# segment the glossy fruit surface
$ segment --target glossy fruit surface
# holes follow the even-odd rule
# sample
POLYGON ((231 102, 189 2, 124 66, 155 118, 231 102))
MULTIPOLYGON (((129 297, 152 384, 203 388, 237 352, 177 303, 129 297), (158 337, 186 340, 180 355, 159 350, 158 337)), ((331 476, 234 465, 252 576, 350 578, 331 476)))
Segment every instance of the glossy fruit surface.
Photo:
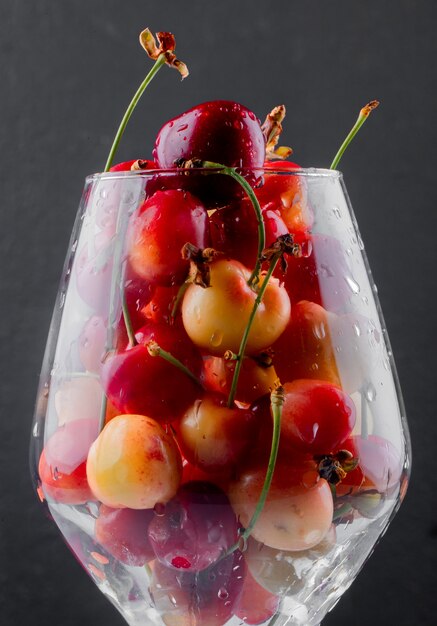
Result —
MULTIPOLYGON (((160 168, 174 168, 178 160, 197 159, 209 161, 244 170, 262 167, 265 155, 265 140, 259 122, 254 114, 241 104, 229 101, 211 101, 196 106, 167 122, 160 130, 155 143, 154 158, 160 168)), ((181 175, 178 183, 182 188, 191 190, 209 204, 219 204, 237 196, 241 198, 243 194, 239 184, 221 175, 209 175, 203 180, 197 176, 181 175)), ((251 172, 248 176, 250 184, 255 184, 258 175, 251 172)), ((163 185, 167 182, 163 179, 163 185)))
MULTIPOLYGON (((257 295, 247 284, 250 273, 240 262, 227 260, 217 260, 210 265, 211 285, 208 289, 192 284, 186 292, 182 305, 182 313, 184 326, 193 343, 211 354, 222 355, 228 350, 238 353, 240 343, 257 295)), ((256 313, 247 344, 246 353, 250 355, 259 352, 273 343, 281 334, 289 321, 290 309, 290 302, 286 291, 275 278, 271 278, 261 303, 256 313)))
POLYGON ((81 504, 95 499, 87 481, 86 470, 86 462, 89 449, 98 434, 98 419, 83 419, 65 422, 48 440, 41 455, 39 463, 39 473, 45 497, 66 504, 81 504))
POLYGON ((157 512, 148 529, 148 536, 157 558, 168 567, 189 572, 198 572, 214 564, 237 540, 237 519, 224 493, 215 486, 207 482, 190 482, 180 487, 176 496, 157 512))
POLYGON ((355 406, 351 398, 338 387, 327 382, 314 380, 300 379, 284 385, 285 395, 285 401, 283 406, 281 424, 281 446, 314 455, 328 454, 336 450, 349 437, 355 424, 356 416, 355 406))
POLYGON ((201 388, 185 373, 159 356, 151 356, 147 347, 148 343, 153 340, 162 348, 178 359, 195 375, 199 375, 202 367, 202 359, 194 346, 189 341, 183 329, 149 322, 136 335, 138 345, 108 356, 102 368, 101 376, 102 384, 109 399, 121 413, 138 413, 147 415, 163 423, 168 423, 181 416, 185 410, 201 393, 201 388))
POLYGON ((264 165, 265 174, 263 180, 263 184, 256 189, 256 194, 262 207, 277 211, 291 233, 307 232, 312 227, 314 219, 313 213, 309 205, 307 186, 305 178, 298 174, 300 167, 295 163, 287 161, 266 161, 264 165))
POLYGON ((224 626, 232 615, 233 609, 241 594, 246 572, 246 568, 242 552, 237 551, 210 568, 200 572, 193 573, 166 567, 158 561, 154 561, 151 593, 156 607, 163 616, 163 620, 166 626, 224 626))
MULTIPOLYGON (((278 378, 275 369, 272 365, 259 364, 257 360, 250 358, 244 358, 241 369, 236 394, 236 400, 246 404, 250 404, 262 396, 270 392, 278 378)), ((229 361, 220 357, 208 356, 204 358, 204 365, 202 375, 202 382, 208 390, 228 396, 230 392, 235 368, 235 361, 229 361)))
POLYGON ((248 409, 227 406, 226 396, 207 394, 202 398, 196 401, 186 412, 176 427, 178 434, 178 441, 184 454, 188 461, 206 472, 230 474, 241 457, 247 452, 254 437, 256 429, 256 419, 254 414, 248 409))
POLYGON ((165 503, 174 496, 179 486, 182 469, 180 454, 173 438, 155 421, 142 415, 123 415, 114 418, 106 425, 90 449, 87 462, 87 477, 93 494, 104 504, 113 508, 150 509, 158 503, 165 503))
MULTIPOLYGON (((308 549, 318 544, 325 537, 332 523, 333 511, 333 501, 328 483, 323 479, 319 479, 315 469, 295 466, 284 460, 278 460, 264 508, 253 529, 252 536, 259 541, 273 548, 292 551, 308 549)), ((242 525, 247 527, 256 509, 265 479, 265 468, 256 468, 243 471, 236 482, 229 487, 229 499, 242 525)))
POLYGON ((181 252, 183 246, 188 242, 200 248, 206 248, 209 244, 209 225, 207 212, 201 202, 188 192, 179 190, 158 191, 143 204, 138 213, 134 218, 130 228, 129 259, 132 267, 139 277, 152 283, 166 286, 183 283, 188 274, 189 262, 183 259, 181 252))
MULTIPOLYGON (((239 202, 235 202, 228 207, 217 210, 210 216, 212 245, 217 250, 223 253, 228 258, 239 261, 248 268, 255 268, 258 252, 258 227, 256 215, 251 200, 244 199, 239 202)), ((265 232, 266 248, 274 243, 279 236, 288 234, 288 229, 278 212, 268 207, 262 210, 265 232)))
POLYGON ((122 509, 114 509, 101 504, 95 525, 95 539, 108 552, 118 560, 127 565, 136 567, 143 566, 156 557, 149 541, 147 532, 150 522, 154 516, 153 509, 135 510, 126 508, 122 509))
POLYGON ((321 306, 315 303, 303 300, 293 305, 291 309, 290 321, 282 336, 273 346, 275 368, 282 382, 290 382, 298 378, 325 380, 340 386, 340 379, 336 363, 336 353, 331 334, 332 321, 335 316, 329 313, 321 306))

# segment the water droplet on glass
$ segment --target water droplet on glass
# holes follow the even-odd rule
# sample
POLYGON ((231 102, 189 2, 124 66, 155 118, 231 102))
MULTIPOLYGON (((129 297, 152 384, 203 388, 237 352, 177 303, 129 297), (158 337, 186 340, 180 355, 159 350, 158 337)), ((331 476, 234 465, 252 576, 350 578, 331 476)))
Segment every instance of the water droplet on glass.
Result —
POLYGON ((108 194, 107 190, 104 188, 103 187, 100 191, 100 198, 105 199, 107 198, 108 194))
POLYGON ((364 250, 364 243, 360 235, 359 234, 357 235, 357 239, 358 245, 360 250, 364 250))
POLYGON ((59 308, 62 309, 65 303, 66 296, 64 292, 60 292, 59 297, 59 308))
POLYGON ((35 438, 39 437, 40 431, 40 424, 39 422, 35 422, 32 432, 33 437, 35 437, 35 438))
POLYGON ((194 313, 196 321, 199 322, 201 321, 201 309, 200 307, 196 305, 194 308, 194 313))
POLYGON ((317 324, 314 325, 313 330, 315 337, 321 340, 323 340, 326 336, 326 330, 325 325, 322 321, 321 323, 317 324))
POLYGON ((337 219, 341 219, 341 212, 339 208, 340 207, 334 206, 332 210, 332 213, 337 219))
POLYGON ((353 325, 354 332, 358 338, 359 337, 361 336, 361 329, 358 322, 354 322, 353 325))
POLYGON ((223 587, 219 589, 218 593, 218 597, 223 600, 226 600, 229 596, 229 592, 223 587))
POLYGON ((188 129, 188 123, 187 125, 186 123, 181 125, 177 128, 177 132, 182 132, 188 129))
POLYGON ((362 296, 362 302, 366 305, 370 304, 369 303, 369 300, 367 296, 363 295, 365 296, 362 296))
POLYGON ((352 256, 353 254, 353 250, 351 248, 347 248, 346 250, 346 254, 349 256, 352 256))
POLYGON ((352 292, 352 293, 357 294, 360 292, 360 285, 350 276, 345 276, 344 279, 346 283, 352 292))
POLYGON ((76 250, 78 245, 78 241, 76 240, 75 240, 72 245, 71 247, 71 251, 74 253, 76 250))
POLYGON ((365 396, 369 402, 371 402, 375 401, 377 394, 376 390, 374 386, 371 382, 369 382, 365 390, 365 396))

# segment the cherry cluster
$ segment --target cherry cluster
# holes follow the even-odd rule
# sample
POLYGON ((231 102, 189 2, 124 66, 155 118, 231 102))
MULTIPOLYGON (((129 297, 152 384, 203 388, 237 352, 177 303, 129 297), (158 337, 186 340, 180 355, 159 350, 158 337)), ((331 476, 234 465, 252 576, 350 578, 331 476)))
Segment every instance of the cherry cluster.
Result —
MULTIPOLYGON (((353 434, 357 412, 351 396, 363 383, 363 373, 351 358, 347 380, 339 375, 332 333, 335 327, 343 337, 351 326, 344 280, 347 263, 338 240, 312 232, 313 218, 305 177, 299 174, 299 166, 289 161, 265 161, 269 137, 253 113, 240 104, 219 100, 197 106, 165 124, 157 136, 152 160, 134 160, 114 166, 111 171, 147 170, 146 199, 130 220, 126 240, 127 267, 123 283, 124 310, 108 352, 104 307, 95 295, 96 273, 87 271, 87 258, 79 254, 76 270, 79 295, 96 311, 84 327, 78 346, 84 369, 99 376, 78 378, 68 390, 68 416, 47 442, 38 465, 44 497, 68 505, 99 502, 94 539, 110 556, 132 567, 151 567, 151 595, 166 624, 223 626, 234 614, 248 624, 260 624, 277 612, 280 593, 298 583, 296 575, 290 583, 292 558, 304 554, 324 554, 334 545, 336 512, 346 496, 350 515, 368 515, 398 478, 396 460, 389 443, 377 437, 353 434), (273 423, 271 392, 281 384, 282 395, 279 446, 272 458, 273 423), (231 167, 253 190, 260 212, 235 178, 227 174, 231 167), (285 239, 294 246, 282 264, 276 245, 285 239), (90 415, 74 415, 78 394, 90 410, 90 415), (99 388, 104 390, 103 428, 100 418, 99 388), (266 491, 266 474, 273 461, 273 475, 266 491), (260 221, 265 243, 260 255, 260 221), (332 275, 322 274, 328 265, 332 275)), ((117 229, 112 215, 104 215, 102 233, 117 229)), ((115 271, 109 262, 104 271, 115 271)))

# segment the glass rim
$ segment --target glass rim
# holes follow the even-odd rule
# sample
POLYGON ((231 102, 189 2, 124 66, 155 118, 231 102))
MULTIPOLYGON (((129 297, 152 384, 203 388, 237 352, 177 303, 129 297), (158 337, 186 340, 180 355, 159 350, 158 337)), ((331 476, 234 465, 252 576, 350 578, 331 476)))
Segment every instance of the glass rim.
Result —
MULTIPOLYGON (((108 180, 123 179, 139 177, 147 178, 158 175, 169 176, 184 173, 198 173, 220 171, 220 168, 190 168, 188 171, 181 168, 169 168, 167 169, 153 169, 106 172, 97 172, 86 176, 85 180, 88 183, 100 180, 108 180)), ((238 173, 242 175, 253 173, 259 174, 259 176, 267 175, 294 176, 309 178, 334 179, 343 179, 343 174, 341 171, 324 168, 297 168, 288 170, 260 167, 262 168, 237 168, 238 173)))

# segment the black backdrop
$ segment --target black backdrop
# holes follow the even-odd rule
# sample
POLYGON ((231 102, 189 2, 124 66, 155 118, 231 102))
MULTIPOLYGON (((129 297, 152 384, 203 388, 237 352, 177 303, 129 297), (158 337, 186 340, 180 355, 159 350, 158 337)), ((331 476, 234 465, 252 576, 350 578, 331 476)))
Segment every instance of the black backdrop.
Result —
POLYGON ((436 213, 437 78, 435 73, 437 45, 437 3, 424 0, 329 0, 276 0, 168 1, 132 0, 37 0, 1 0, 0 129, 1 228, 1 333, 0 544, 0 623, 4 626, 101 624, 121 626, 123 620, 99 593, 64 546, 57 531, 44 516, 30 485, 27 447, 37 381, 51 313, 66 248, 85 174, 102 168, 120 115, 150 65, 136 41, 142 27, 176 32, 180 56, 189 64, 191 76, 181 84, 175 72, 163 69, 137 110, 120 149, 119 158, 148 157, 155 134, 164 121, 200 101, 218 98, 240 100, 262 117, 273 105, 284 102, 289 108, 283 143, 294 146, 296 160, 304 166, 327 166, 361 106, 374 97, 382 102, 345 157, 342 167, 379 291, 401 379, 413 440, 413 477, 405 503, 358 579, 325 623, 360 626, 387 624, 401 626, 437 624, 435 585, 437 581, 437 481, 434 458, 437 429, 435 410, 436 369, 435 365, 436 213))

